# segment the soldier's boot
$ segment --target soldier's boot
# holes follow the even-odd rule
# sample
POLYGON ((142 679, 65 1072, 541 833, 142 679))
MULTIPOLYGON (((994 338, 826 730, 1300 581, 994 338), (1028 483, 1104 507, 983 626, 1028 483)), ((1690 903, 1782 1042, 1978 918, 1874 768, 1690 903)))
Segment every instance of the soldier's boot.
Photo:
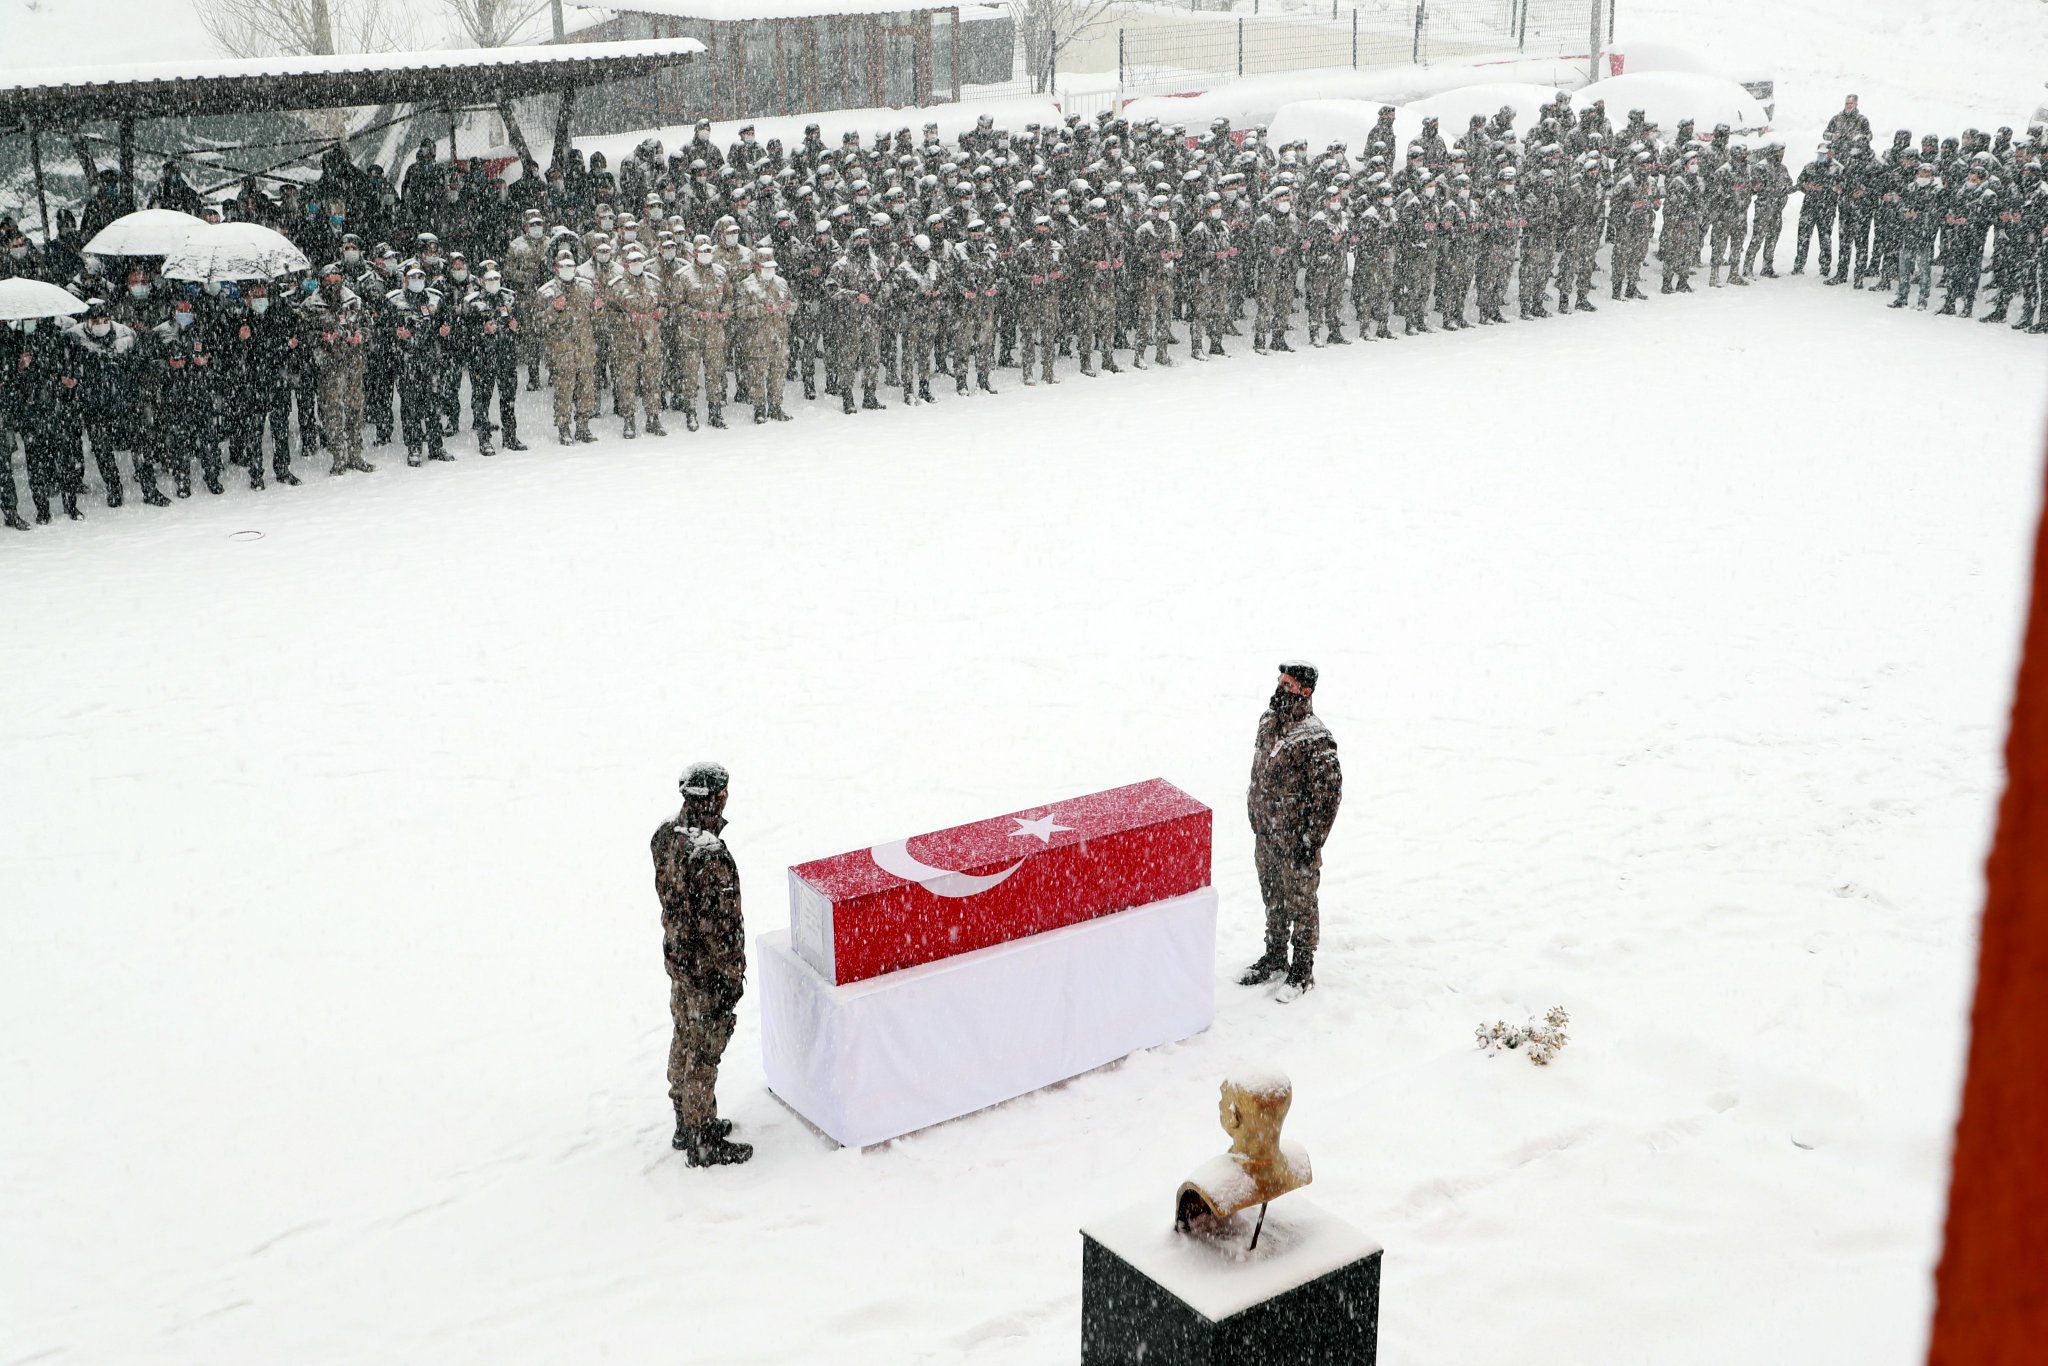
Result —
MULTIPOLYGON (((540 386, 537 366, 531 365, 527 369, 526 388, 528 392, 537 392, 540 386)), ((508 440, 507 448, 510 448, 508 440)))
POLYGON ((1667 272, 1662 278, 1662 282, 1660 288, 1660 293, 1667 295, 1673 293, 1673 281, 1671 276, 1667 272))
MULTIPOLYGON (((123 489, 119 481, 109 485, 106 496, 106 503, 109 508, 118 508, 123 505, 124 497, 123 489)), ((298 483, 296 479, 286 480, 280 473, 280 482, 298 483)))
POLYGON ((66 491, 61 496, 61 504, 68 518, 75 521, 83 519, 83 515, 78 506, 78 496, 76 492, 66 491))
POLYGON ((1301 954, 1288 967, 1284 983, 1273 999, 1280 1003, 1290 1003, 1314 987, 1312 956, 1301 954))
POLYGON ((1973 297, 1965 300, 1958 315, 1964 318, 1968 318, 1972 317, 1975 301, 1973 297))
POLYGON ((752 405, 752 413, 751 420, 754 425, 765 425, 767 418, 765 405, 759 403, 752 405))
POLYGON ((1646 300, 1647 296, 1640 289, 1638 281, 1631 279, 1626 286, 1625 298, 1637 300, 1646 300))
POLYGON ((1597 308, 1590 301, 1585 292, 1581 290, 1578 295, 1574 310, 1584 312, 1596 312, 1597 308))
POLYGON ((492 430, 487 427, 479 429, 477 443, 478 454, 483 457, 493 457, 497 452, 492 440, 492 430))
POLYGON ((1763 266, 1760 273, 1764 278, 1777 278, 1777 274, 1772 264, 1767 261, 1763 266))
POLYGON ((1288 345, 1286 331, 1282 329, 1272 334, 1269 340, 1269 348, 1274 351, 1281 352, 1292 352, 1292 348, 1288 345))
POLYGON ((699 430, 699 420, 693 405, 685 405, 682 410, 684 415, 685 429, 690 432, 695 432, 699 430))
POLYGON ((722 413, 722 404, 710 404, 708 410, 706 421, 710 427, 723 429, 727 426, 722 413))
POLYGON ((1171 338, 1161 339, 1155 351, 1154 363, 1159 366, 1171 368, 1175 363, 1167 348, 1171 338))
POLYGON ((714 1139, 723 1139, 730 1135, 732 1128, 731 1120, 721 1118, 715 1118, 700 1127, 694 1128, 679 1119, 672 1142, 672 1147, 678 1150, 685 1149, 694 1135, 700 1132, 714 1139))
POLYGON ((917 385, 917 393, 920 400, 926 404, 932 404, 934 400, 927 380, 920 380, 917 385))
POLYGON ((347 461, 347 468, 354 472, 373 473, 376 469, 375 465, 365 460, 359 455, 350 455, 347 461))
POLYGON ((1846 281, 1847 262, 1845 258, 1840 267, 1831 275, 1823 275, 1823 282, 1830 286, 1840 285, 1846 281))
POLYGON ((1117 365, 1114 359, 1113 351, 1105 350, 1103 354, 1102 368, 1104 373, 1113 374, 1122 373, 1121 367, 1117 365))
POLYGON ((1610 294, 1611 299, 1618 301, 1622 299, 1623 295, 1623 282, 1618 278, 1612 282, 1610 294))
MULTIPOLYGON (((345 456, 338 452, 333 454, 329 473, 331 477, 344 475, 349 472, 349 466, 345 456)), ((147 502, 147 493, 144 498, 147 502)))
POLYGON ((958 368, 955 376, 956 382, 955 391, 957 396, 970 396, 970 393, 965 364, 958 368))
POLYGON ((408 466, 415 467, 420 467, 423 463, 422 449, 416 445, 408 445, 405 458, 408 466))
POLYGON ((1083 375, 1089 377, 1097 377, 1098 373, 1093 365, 1092 352, 1085 352, 1078 371, 1083 375))
POLYGON ((1887 306, 1892 309, 1904 309, 1907 305, 1907 301, 1905 297, 1901 296, 1893 299, 1887 306))
POLYGON ((1685 274, 1680 274, 1677 279, 1674 292, 1683 293, 1689 293, 1694 292, 1690 284, 1689 279, 1685 274))
POLYGON ((1709 288, 1716 288, 1721 287, 1721 282, 1719 276, 1719 266, 1709 267, 1709 288))
POLYGON ((47 525, 52 521, 52 516, 46 496, 32 495, 35 508, 34 520, 36 525, 47 525))
POLYGON ((570 425, 563 423, 557 426, 559 444, 566 446, 574 444, 574 438, 570 425))
POLYGON ((816 385, 813 377, 807 375, 802 382, 803 393, 806 400, 814 400, 817 395, 816 385))
POLYGON ((1979 319, 1980 323, 1994 323, 2003 322, 2007 316, 2007 305, 2001 301, 1996 306, 1992 312, 1988 313, 1979 319))
POLYGON ((1413 317, 1404 318, 1403 331, 1402 336, 1411 336, 1416 335, 1416 324, 1413 317))
POLYGON ((578 417, 575 426, 575 437, 578 443, 593 444, 598 440, 590 430, 588 418, 578 417))
MULTIPOLYGON (((856 412, 855 403, 850 385, 841 389, 842 412, 847 415, 852 415, 856 412)), ((695 425, 693 420, 691 426, 695 425)))
POLYGON ((8 528, 22 532, 30 531, 30 524, 20 516, 19 512, 13 509, 9 509, 4 512, 4 523, 8 528))
POLYGON ((1382 320, 1377 326, 1374 336, 1379 339, 1392 339, 1393 335, 1386 321, 1382 320))
POLYGON ((875 387, 867 384, 863 389, 863 395, 861 407, 866 410, 880 411, 885 409, 885 405, 881 404, 878 399, 875 387))
POLYGON ((1727 284, 1738 287, 1748 287, 1751 281, 1744 275, 1735 271, 1731 267, 1727 284))
POLYGON ((977 387, 984 392, 993 395, 999 393, 992 388, 991 377, 987 372, 981 372, 977 378, 977 387))
POLYGON ((250 466, 249 471, 249 487, 253 490, 262 490, 265 486, 264 474, 261 465, 257 463, 250 466))
POLYGON ((916 400, 914 389, 909 383, 903 385, 902 400, 905 407, 915 406, 916 400))
POLYGON ((1547 319, 1552 316, 1546 307, 1543 299, 1540 297, 1529 309, 1529 316, 1534 319, 1547 319))
POLYGON ((1190 359, 1198 361, 1206 361, 1207 353, 1202 341, 1198 336, 1191 340, 1190 351, 1190 359))
POLYGON ((786 422, 792 420, 779 403, 770 405, 768 409, 768 415, 771 420, 778 422, 786 422))
POLYGON ((1006 346, 1001 349, 997 362, 997 368, 1012 368, 1016 364, 1012 349, 1006 346))
POLYGON ((1131 369, 1141 371, 1147 369, 1147 365, 1142 347, 1134 353, 1131 369))
POLYGON ((1264 354, 1268 352, 1267 336, 1262 332, 1255 331, 1253 335, 1254 339, 1254 351, 1258 354, 1264 354))
POLYGON ((689 1145, 684 1148, 686 1163, 692 1167, 743 1164, 753 1156, 752 1145, 712 1136, 708 1128, 695 1132, 689 1145))
POLYGON ((1269 949, 1250 965, 1239 978, 1239 986, 1257 986, 1269 982, 1276 976, 1287 970, 1288 964, 1284 948, 1279 950, 1269 949))
POLYGON ((622 439, 632 440, 636 438, 638 434, 636 420, 634 414, 628 413, 623 416, 622 423, 622 439))
POLYGON ((1943 304, 1936 312, 1938 316, 1950 316, 1954 315, 1956 308, 1954 300, 1950 299, 1945 299, 1943 304))
POLYGON ((1320 330, 1317 325, 1311 324, 1308 329, 1308 339, 1312 348, 1321 348, 1324 344, 1320 337, 1320 330))
POLYGON ((644 424, 644 430, 648 435, 662 437, 668 435, 657 414, 649 414, 644 424))

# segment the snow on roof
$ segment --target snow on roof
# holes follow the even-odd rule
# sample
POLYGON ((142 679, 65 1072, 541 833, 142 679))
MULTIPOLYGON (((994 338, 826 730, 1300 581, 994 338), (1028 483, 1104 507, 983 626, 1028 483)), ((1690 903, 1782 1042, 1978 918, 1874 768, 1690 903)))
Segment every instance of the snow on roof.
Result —
POLYGON ((385 53, 265 57, 42 68, 13 71, 0 78, 0 92, 176 81, 342 75, 376 75, 385 73, 524 66, 559 62, 687 56, 705 51, 702 43, 686 37, 635 41, 385 53))
POLYGON ((625 0, 611 4, 587 4, 572 0, 577 8, 606 10, 622 13, 637 13, 720 22, 897 13, 956 8, 961 0, 625 0))

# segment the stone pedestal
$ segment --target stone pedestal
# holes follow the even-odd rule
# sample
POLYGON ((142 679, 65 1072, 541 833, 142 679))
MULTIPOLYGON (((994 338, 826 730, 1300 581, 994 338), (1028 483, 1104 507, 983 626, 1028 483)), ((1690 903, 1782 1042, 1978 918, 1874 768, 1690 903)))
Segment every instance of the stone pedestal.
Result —
POLYGON ((1249 1247, 1259 1210, 1243 1210, 1213 1236, 1199 1237, 1175 1231, 1168 1202, 1157 1198, 1083 1226, 1082 1366, 1310 1366, 1374 1366, 1382 1248, 1358 1229, 1297 1194, 1272 1204, 1255 1250, 1249 1247))

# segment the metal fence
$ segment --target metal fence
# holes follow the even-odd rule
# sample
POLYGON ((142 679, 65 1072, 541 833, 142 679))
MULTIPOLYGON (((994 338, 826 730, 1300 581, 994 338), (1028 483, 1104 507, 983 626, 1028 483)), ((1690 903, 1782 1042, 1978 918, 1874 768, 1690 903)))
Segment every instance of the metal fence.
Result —
POLYGON ((1613 0, 1300 0, 1250 0, 1235 7, 1169 10, 1162 6, 1133 7, 1067 43, 1058 54, 1061 73, 1115 73, 1117 87, 1126 93, 1203 88, 1220 80, 1283 72, 1412 64, 1491 55, 1567 56, 1586 53, 1597 17, 1605 39, 1612 36, 1613 0))

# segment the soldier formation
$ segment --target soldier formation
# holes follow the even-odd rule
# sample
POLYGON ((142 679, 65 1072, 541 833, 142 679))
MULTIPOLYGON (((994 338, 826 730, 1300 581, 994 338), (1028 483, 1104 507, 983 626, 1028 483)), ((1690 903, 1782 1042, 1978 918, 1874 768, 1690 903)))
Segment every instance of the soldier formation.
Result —
POLYGON ((1608 299, 1639 300, 1654 248, 1663 294, 1773 277, 1783 215, 1798 194, 1793 274, 1816 252, 1827 282, 1895 289, 1893 307, 1928 306, 1938 264, 1943 313, 1971 316, 1987 267, 1993 304, 1983 319, 2048 333, 2048 149, 2042 127, 1941 140, 1900 131, 1880 156, 1852 95, 1796 178, 1776 142, 1751 152, 1723 125, 1698 138, 1690 122, 1666 132, 1635 109, 1617 132, 1599 101, 1577 111, 1561 91, 1524 138, 1506 108, 1447 142, 1433 119, 1401 147, 1389 105, 1363 148, 1281 146, 1217 119, 1205 134, 1111 115, 1007 132, 987 118, 949 144, 933 125, 826 146, 814 124, 794 149, 746 129, 720 150, 706 121, 676 154, 647 140, 617 169, 566 150, 544 174, 529 160, 516 181, 440 166, 425 145, 400 185, 331 149, 317 180, 270 198, 251 179, 234 198, 207 206, 168 163, 151 204, 277 226, 319 265, 302 277, 199 285, 159 279, 140 261, 110 279, 77 247, 129 205, 112 173, 45 248, 0 218, 0 274, 45 277, 91 303, 80 320, 12 325, 13 362, 0 367, 0 487, 7 524, 21 529, 12 468, 18 433, 39 522, 54 498, 76 519, 89 448, 111 507, 123 502, 122 451, 145 502, 190 496, 193 472, 216 494, 228 461, 292 485, 294 452, 326 451, 332 476, 375 469, 363 451, 402 440, 408 464, 445 459, 467 412, 479 455, 520 449, 516 395, 550 384, 556 440, 587 443, 605 393, 624 437, 665 433, 663 413, 722 428, 729 399, 761 423, 786 420, 785 385, 837 399, 843 413, 880 409, 885 386, 910 406, 932 402, 934 376, 950 376, 957 395, 994 391, 995 371, 1018 366, 1024 384, 1059 383, 1056 361, 1075 360, 1082 375, 1172 364, 1184 334, 1190 360, 1221 358, 1249 315, 1254 352, 1348 343, 1346 307, 1360 339, 1483 325, 1561 313, 1592 310, 1599 249, 1608 244, 1608 299))

